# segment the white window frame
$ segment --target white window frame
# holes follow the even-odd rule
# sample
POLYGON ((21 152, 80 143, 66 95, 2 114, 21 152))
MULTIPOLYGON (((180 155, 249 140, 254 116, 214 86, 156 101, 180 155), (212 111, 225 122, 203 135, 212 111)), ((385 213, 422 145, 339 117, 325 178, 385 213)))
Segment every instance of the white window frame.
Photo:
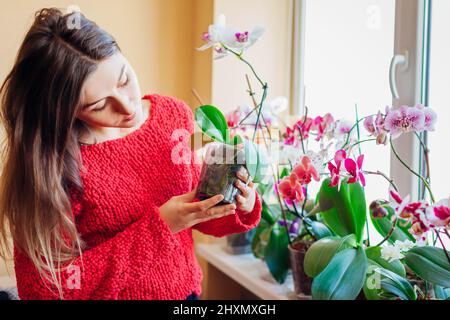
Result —
MULTIPOLYGON (((398 55, 407 55, 407 68, 396 68, 394 78, 399 96, 398 100, 393 94, 392 106, 397 107, 404 105, 412 106, 421 103, 425 103, 423 93, 423 76, 426 71, 423 67, 425 59, 427 59, 427 52, 423 52, 424 41, 429 41, 422 36, 428 32, 425 12, 429 7, 430 0, 395 0, 395 32, 393 56, 398 55)), ((290 0, 292 13, 292 60, 291 89, 290 96, 292 103, 292 114, 298 115, 303 114, 305 99, 304 72, 305 56, 305 35, 307 31, 305 28, 306 0, 290 0)), ((395 180, 403 196, 408 194, 415 199, 419 197, 419 180, 412 174, 396 159, 395 155, 391 151, 390 176, 395 180)), ((416 137, 412 134, 406 134, 394 141, 394 145, 399 154, 410 166, 416 170, 420 167, 421 158, 419 144, 416 137)), ((386 81, 389 81, 390 70, 386 70, 386 81)))

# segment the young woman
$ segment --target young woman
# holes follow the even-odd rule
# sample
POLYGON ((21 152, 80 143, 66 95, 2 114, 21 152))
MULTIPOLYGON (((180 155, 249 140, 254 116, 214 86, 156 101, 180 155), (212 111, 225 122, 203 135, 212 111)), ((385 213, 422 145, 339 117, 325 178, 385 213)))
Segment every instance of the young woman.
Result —
POLYGON ((174 98, 153 94, 142 97, 134 71, 112 37, 82 15, 63 15, 58 9, 44 9, 39 12, 20 49, 14 66, 1 87, 1 114, 6 135, 0 191, 0 221, 3 258, 9 253, 7 232, 12 237, 18 293, 21 299, 190 299, 200 296, 202 274, 194 253, 192 228, 217 237, 246 231, 256 226, 260 218, 261 202, 252 182, 246 185, 248 174, 240 174, 237 185, 243 195, 237 196, 237 205, 217 205, 222 199, 221 194, 200 202, 194 197, 201 166, 188 146, 188 140, 194 129, 193 113, 185 103, 174 98), (174 155, 189 161, 174 161, 174 155), (78 23, 72 23, 73 18, 79 19, 78 23))

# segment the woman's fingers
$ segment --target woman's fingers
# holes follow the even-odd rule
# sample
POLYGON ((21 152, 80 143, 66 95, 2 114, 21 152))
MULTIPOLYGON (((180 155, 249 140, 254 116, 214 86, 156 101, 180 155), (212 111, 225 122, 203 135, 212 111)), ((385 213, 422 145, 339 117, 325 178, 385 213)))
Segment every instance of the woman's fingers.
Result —
POLYGON ((236 174, 237 177, 245 183, 247 183, 247 181, 252 177, 250 177, 248 172, 244 167, 243 169, 238 171, 236 174))
POLYGON ((249 195, 250 190, 249 186, 245 185, 241 180, 237 180, 235 184, 235 185, 241 192, 243 196, 243 197, 247 198, 249 195))
POLYGON ((231 214, 234 214, 236 209, 236 205, 234 204, 230 204, 226 205, 223 205, 211 208, 205 211, 200 211, 196 213, 195 212, 195 216, 196 220, 200 220, 204 221, 217 218, 223 216, 231 214))
POLYGON ((235 210, 230 210, 232 211, 228 211, 220 213, 210 216, 204 216, 201 218, 199 218, 196 220, 194 225, 200 223, 211 220, 216 219, 233 214, 235 214, 235 210))
POLYGON ((202 211, 206 211, 210 208, 221 202, 224 198, 223 195, 219 194, 205 200, 191 203, 187 203, 186 202, 185 207, 188 212, 188 213, 192 213, 202 211))
POLYGON ((236 197, 236 201, 240 204, 244 204, 246 199, 242 196, 241 195, 237 195, 236 197))

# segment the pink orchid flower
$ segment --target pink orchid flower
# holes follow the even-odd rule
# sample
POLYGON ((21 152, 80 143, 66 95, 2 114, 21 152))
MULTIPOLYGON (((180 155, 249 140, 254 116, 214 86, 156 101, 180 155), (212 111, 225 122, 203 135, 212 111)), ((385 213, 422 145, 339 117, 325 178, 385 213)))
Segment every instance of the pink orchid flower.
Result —
POLYGON ((361 170, 362 168, 363 161, 364 157, 364 155, 362 155, 358 156, 356 163, 353 159, 349 158, 345 159, 345 167, 347 171, 351 176, 348 180, 349 185, 350 184, 359 181, 361 182, 362 186, 365 186, 365 178, 361 170))
POLYGON ((300 161, 300 163, 293 168, 292 173, 293 174, 295 174, 297 178, 302 185, 308 184, 310 183, 312 178, 315 178, 313 179, 319 182, 320 178, 317 171, 314 166, 311 160, 308 156, 303 156, 300 161))
POLYGON ((416 107, 401 106, 400 108, 396 109, 391 109, 386 116, 385 121, 385 128, 390 132, 393 139, 398 138, 402 133, 413 132, 411 131, 420 132, 425 129, 425 116, 424 112, 420 109, 416 107))
POLYGON ((429 131, 433 131, 435 130, 434 126, 437 119, 437 115, 436 114, 431 108, 423 106, 424 105, 419 104, 415 106, 417 107, 416 108, 422 111, 425 117, 424 130, 429 131))
POLYGON ((299 134, 301 131, 301 135, 300 138, 303 137, 303 139, 307 139, 309 137, 309 133, 311 129, 313 122, 313 121, 311 118, 307 117, 305 121, 301 120, 297 121, 294 128, 298 130, 299 130, 299 134))
POLYGON ((300 183, 295 175, 291 175, 283 178, 276 187, 276 191, 285 199, 286 203, 291 204, 294 202, 299 203, 304 201, 305 197, 304 189, 300 183))
POLYGON ((289 127, 287 127, 286 130, 284 144, 287 145, 294 145, 296 140, 295 134, 295 130, 294 130, 289 127))
POLYGON ((444 199, 438 202, 434 205, 427 208, 426 212, 426 216, 427 218, 433 226, 450 228, 450 196, 448 199, 444 199))
POLYGON ((317 131, 317 136, 315 140, 320 141, 323 137, 329 127, 333 124, 334 120, 334 119, 330 113, 328 113, 323 117, 319 116, 315 118, 312 125, 312 129, 317 131))
POLYGON ((387 142, 387 132, 384 127, 385 121, 383 116, 381 112, 379 111, 374 121, 373 116, 371 116, 367 117, 364 121, 364 126, 367 131, 372 135, 376 137, 376 143, 379 144, 386 144, 387 142))
POLYGON ((338 185, 338 190, 340 186, 340 182, 341 174, 340 176, 341 171, 341 167, 342 161, 346 158, 346 154, 345 150, 338 150, 335 154, 334 158, 335 164, 328 162, 328 168, 331 174, 331 183, 328 185, 332 187, 338 185))
POLYGON ((396 215, 401 219, 406 221, 406 223, 411 223, 411 227, 409 231, 416 239, 423 242, 426 238, 425 234, 432 228, 434 227, 432 223, 428 220, 425 214, 426 211, 429 206, 427 203, 419 201, 420 202, 410 202, 410 196, 403 198, 394 190, 390 190, 389 192, 396 205, 393 205, 394 210, 396 211, 396 215))

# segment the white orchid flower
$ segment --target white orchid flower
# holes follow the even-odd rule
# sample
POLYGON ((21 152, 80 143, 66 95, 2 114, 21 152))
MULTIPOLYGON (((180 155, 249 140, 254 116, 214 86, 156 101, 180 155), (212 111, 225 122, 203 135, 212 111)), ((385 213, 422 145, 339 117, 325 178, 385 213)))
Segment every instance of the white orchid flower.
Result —
POLYGON ((261 37, 264 32, 264 28, 258 27, 254 28, 251 32, 246 31, 242 32, 235 28, 226 26, 226 16, 220 13, 215 20, 214 24, 210 25, 207 32, 202 35, 202 39, 207 43, 196 50, 202 51, 213 48, 216 53, 215 59, 221 58, 227 55, 228 52, 224 46, 231 49, 242 51, 252 45, 261 37))
POLYGON ((224 35, 226 32, 226 19, 224 15, 220 13, 215 20, 214 24, 210 25, 207 32, 203 34, 202 39, 208 42, 196 50, 203 51, 213 47, 221 46, 221 44, 224 40, 224 35))
POLYGON ((404 256, 398 246, 388 245, 381 248, 381 257, 386 260, 390 262, 392 262, 404 258, 404 256))
POLYGON ((411 248, 415 247, 415 243, 410 240, 400 241, 401 240, 397 240, 394 242, 394 246, 398 248, 401 252, 406 252, 410 250, 411 248))
POLYGON ((241 51, 249 47, 255 43, 264 33, 264 29, 258 26, 251 31, 246 31, 240 32, 235 28, 231 28, 227 29, 224 35, 224 44, 233 49, 239 50, 241 51))

